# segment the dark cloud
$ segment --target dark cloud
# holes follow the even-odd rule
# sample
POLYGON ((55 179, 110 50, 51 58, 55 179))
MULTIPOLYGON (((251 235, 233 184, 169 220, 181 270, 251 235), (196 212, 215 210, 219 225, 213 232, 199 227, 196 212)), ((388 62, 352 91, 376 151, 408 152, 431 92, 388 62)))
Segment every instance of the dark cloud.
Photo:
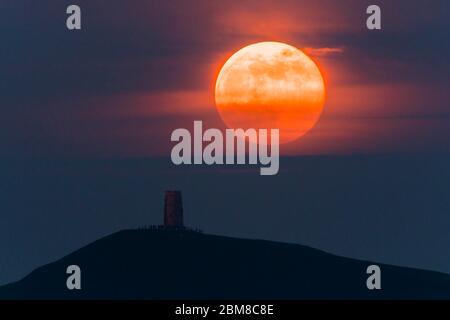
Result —
MULTIPOLYGON (((54 140, 60 134, 66 134, 65 130, 50 130, 60 126, 51 119, 65 119, 62 123, 69 127, 76 127, 76 122, 64 114, 92 108, 91 114, 109 107, 104 103, 118 96, 186 90, 209 90, 212 65, 220 63, 218 58, 248 43, 265 40, 287 40, 302 48, 342 48, 342 54, 317 54, 318 61, 343 73, 336 85, 395 83, 419 85, 423 84, 446 88, 448 83, 450 47, 449 36, 448 1, 378 1, 382 9, 383 31, 365 30, 366 7, 369 3, 358 1, 215 1, 200 0, 192 1, 96 1, 80 0, 76 3, 82 7, 83 30, 70 33, 65 27, 67 1, 41 1, 23 0, 1 3, 0 35, 4 44, 0 53, 0 105, 3 143, 7 142, 8 150, 20 150, 9 137, 22 136, 42 142, 54 140), (106 97, 96 104, 88 103, 92 97, 106 97), (41 134, 47 138, 37 138, 41 134)), ((124 128, 135 124, 132 116, 122 120, 124 128)), ((149 111, 158 107, 149 101, 149 111)), ((434 113, 431 104, 426 112, 434 113)), ((440 102, 437 112, 442 113, 440 102)), ((86 118, 86 123, 96 123, 86 118)))
MULTIPOLYGON (((201 73, 215 53, 225 50, 228 46, 241 40, 253 41, 262 40, 261 34, 251 34, 252 31, 231 29, 220 18, 228 12, 244 12, 252 8, 259 13, 256 21, 242 22, 244 27, 249 28, 248 23, 259 23, 261 19, 270 18, 270 7, 276 11, 289 13, 290 22, 281 25, 286 27, 285 33, 292 33, 301 47, 346 47, 346 54, 339 57, 356 74, 360 74, 359 80, 393 81, 426 80, 438 81, 446 80, 450 64, 447 57, 450 53, 449 35, 450 23, 445 14, 448 2, 436 1, 431 4, 420 1, 396 1, 394 5, 387 1, 382 2, 384 31, 380 32, 371 32, 365 29, 365 5, 352 1, 346 1, 346 5, 337 5, 327 1, 320 1, 314 6, 305 1, 261 2, 250 1, 245 3, 229 2, 214 3, 203 1, 152 1, 148 2, 136 1, 77 1, 83 10, 83 30, 79 32, 68 32, 65 28, 65 2, 53 3, 49 2, 21 1, 22 4, 3 4, 2 11, 6 17, 2 19, 0 33, 7 46, 0 52, 0 81, 3 98, 25 95, 40 96, 112 94, 116 92, 185 89, 203 86, 201 73), (317 20, 309 34, 289 27, 317 20), (349 20, 353 22, 352 28, 319 28, 320 24, 347 25, 349 20), (330 14, 334 21, 322 21, 325 13, 330 14), (305 9, 309 9, 306 20, 305 9)), ((228 17, 229 24, 240 26, 228 17)))

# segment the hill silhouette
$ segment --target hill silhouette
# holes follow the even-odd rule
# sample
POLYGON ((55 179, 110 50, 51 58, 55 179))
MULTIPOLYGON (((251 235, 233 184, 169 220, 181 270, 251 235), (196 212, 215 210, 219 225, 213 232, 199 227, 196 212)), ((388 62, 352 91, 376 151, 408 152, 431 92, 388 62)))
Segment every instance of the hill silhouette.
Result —
POLYGON ((373 263, 336 256, 319 250, 299 245, 257 240, 238 239, 189 231, 157 230, 125 230, 105 237, 86 246, 53 263, 40 267, 20 281, 0 287, 0 299, 347 299, 450 299, 450 275, 440 273, 380 264, 382 290, 368 290, 366 286, 366 267, 373 263), (66 287, 66 267, 72 264, 79 265, 82 271, 82 290, 69 291, 66 287))

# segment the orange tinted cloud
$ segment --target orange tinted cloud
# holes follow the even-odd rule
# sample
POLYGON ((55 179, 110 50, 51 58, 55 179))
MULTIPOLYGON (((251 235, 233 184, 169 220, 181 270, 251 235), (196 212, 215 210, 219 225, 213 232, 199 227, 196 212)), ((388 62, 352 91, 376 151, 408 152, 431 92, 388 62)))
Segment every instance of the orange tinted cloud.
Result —
POLYGON ((307 47, 303 49, 304 52, 312 56, 322 57, 325 56, 336 54, 340 54, 344 52, 344 48, 342 47, 328 48, 330 47, 317 48, 307 47))

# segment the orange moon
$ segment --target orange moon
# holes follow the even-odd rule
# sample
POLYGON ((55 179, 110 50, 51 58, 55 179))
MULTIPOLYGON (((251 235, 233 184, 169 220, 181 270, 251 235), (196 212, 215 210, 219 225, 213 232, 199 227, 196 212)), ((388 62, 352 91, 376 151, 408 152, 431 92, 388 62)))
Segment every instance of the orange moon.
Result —
POLYGON ((307 133, 317 122, 322 112, 325 101, 325 84, 321 72, 313 60, 300 50, 290 45, 278 42, 261 42, 246 46, 235 53, 228 59, 221 69, 217 78, 215 88, 215 103, 222 119, 229 128, 256 129, 280 129, 280 143, 292 142, 307 133))

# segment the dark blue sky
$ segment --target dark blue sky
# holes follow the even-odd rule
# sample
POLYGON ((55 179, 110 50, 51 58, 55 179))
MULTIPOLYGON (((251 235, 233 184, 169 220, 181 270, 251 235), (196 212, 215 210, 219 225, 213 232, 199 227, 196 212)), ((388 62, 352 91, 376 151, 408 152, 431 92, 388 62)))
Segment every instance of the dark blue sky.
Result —
POLYGON ((181 189, 184 193, 187 223, 212 233, 301 243, 347 256, 450 272, 448 249, 450 245, 450 173, 448 168, 450 145, 449 75, 450 73, 450 1, 381 1, 383 30, 370 32, 365 27, 367 1, 214 1, 206 0, 184 1, 75 1, 82 7, 82 31, 70 32, 65 27, 67 1, 47 1, 18 0, 0 2, 0 37, 0 240, 0 284, 16 279, 32 270, 104 235, 122 229, 161 222, 163 191, 169 188, 181 189), (301 139, 282 148, 282 154, 292 156, 281 160, 279 176, 262 178, 258 173, 231 169, 174 167, 169 163, 170 134, 175 128, 191 127, 193 120, 204 120, 205 126, 225 128, 212 102, 212 86, 215 73, 229 54, 250 43, 267 40, 284 41, 308 52, 324 70, 328 93, 324 114, 314 129, 301 139))
POLYGON ((450 115, 448 111, 450 62, 448 1, 380 1, 383 31, 368 31, 365 26, 367 1, 169 1, 77 1, 82 10, 82 31, 70 32, 65 28, 67 2, 19 0, 0 4, 1 13, 0 32, 4 44, 0 53, 0 155, 11 157, 20 156, 106 157, 111 156, 167 156, 170 149, 169 136, 175 128, 191 126, 194 119, 202 119, 206 126, 222 128, 223 124, 214 105, 212 89, 216 71, 230 54, 249 43, 268 40, 283 41, 306 50, 321 67, 327 80, 327 100, 324 113, 315 128, 303 138, 282 148, 285 154, 337 154, 403 152, 437 152, 448 151, 450 115))
POLYGON ((122 229, 162 223, 164 190, 179 189, 183 192, 186 225, 199 227, 208 233, 299 243, 353 258, 361 258, 405 266, 418 267, 450 273, 450 260, 448 256, 450 221, 450 177, 448 167, 450 156, 409 155, 401 156, 332 156, 281 158, 279 175, 260 177, 258 169, 244 170, 237 168, 211 168, 173 167, 167 159, 49 160, 0 161, 0 190, 3 198, 0 204, 0 282, 6 282, 23 276, 40 265, 53 261, 78 248, 105 235, 122 229))

